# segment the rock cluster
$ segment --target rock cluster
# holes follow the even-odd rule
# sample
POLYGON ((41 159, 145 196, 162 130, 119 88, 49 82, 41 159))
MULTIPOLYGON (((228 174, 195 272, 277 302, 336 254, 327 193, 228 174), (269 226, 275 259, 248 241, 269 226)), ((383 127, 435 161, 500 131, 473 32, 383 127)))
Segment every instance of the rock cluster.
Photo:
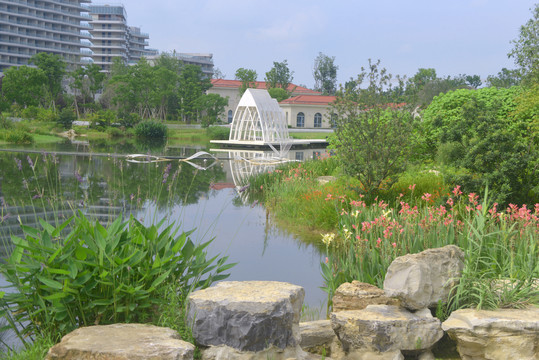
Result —
MULTIPOLYGON (((201 347, 203 360, 252 360, 263 359, 286 360, 336 359, 373 360, 403 360, 405 355, 421 360, 434 360, 431 347, 446 333, 457 342, 458 350, 463 360, 539 359, 539 307, 517 310, 502 309, 497 311, 457 310, 443 324, 432 316, 431 307, 448 300, 451 288, 457 282, 462 270, 464 253, 454 245, 397 258, 390 266, 384 282, 384 290, 356 281, 339 286, 334 296, 334 309, 331 319, 299 324, 299 320, 304 294, 303 288, 287 283, 267 281, 222 282, 210 288, 194 292, 189 296, 187 321, 191 324, 195 341, 201 347), (323 355, 315 355, 303 349, 323 355)), ((50 349, 46 359, 110 359, 114 360, 133 359, 192 359, 194 346, 180 340, 175 332, 169 329, 133 323, 81 328, 65 336, 59 344, 50 349)))

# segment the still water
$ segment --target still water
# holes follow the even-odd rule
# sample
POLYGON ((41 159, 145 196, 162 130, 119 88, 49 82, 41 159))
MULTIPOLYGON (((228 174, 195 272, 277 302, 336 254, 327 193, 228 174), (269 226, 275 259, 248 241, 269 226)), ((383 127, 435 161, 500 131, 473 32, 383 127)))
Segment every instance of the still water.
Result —
MULTIPOLYGON (((289 282, 303 287, 306 293, 305 304, 314 309, 323 309, 326 295, 319 287, 323 285, 319 263, 324 256, 317 239, 302 238, 276 225, 265 207, 238 190, 248 175, 273 169, 275 165, 262 161, 271 154, 254 151, 250 152, 219 152, 196 146, 169 147, 163 144, 149 150, 151 154, 175 157, 187 157, 199 151, 208 151, 221 160, 211 158, 192 160, 190 164, 176 160, 153 162, 131 163, 121 154, 149 153, 131 143, 120 143, 112 146, 104 142, 67 142, 45 146, 10 147, 11 151, 0 151, 0 245, 4 255, 11 235, 20 233, 18 218, 26 225, 37 227, 37 217, 45 218, 49 221, 60 221, 75 209, 102 222, 109 221, 121 214, 134 216, 148 225, 164 219, 165 223, 175 223, 183 230, 196 229, 191 238, 199 242, 215 238, 208 249, 209 255, 229 255, 229 261, 238 264, 230 270, 229 280, 272 280, 289 282)), ((293 160, 305 160, 325 150, 291 150, 286 156, 293 160)))

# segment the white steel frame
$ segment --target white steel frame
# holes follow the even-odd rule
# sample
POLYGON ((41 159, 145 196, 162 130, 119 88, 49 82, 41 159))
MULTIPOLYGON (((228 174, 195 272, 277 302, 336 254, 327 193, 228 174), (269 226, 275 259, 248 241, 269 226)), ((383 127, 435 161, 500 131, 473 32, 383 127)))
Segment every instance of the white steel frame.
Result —
POLYGON ((277 143, 288 142, 290 138, 287 125, 285 119, 284 112, 279 106, 277 101, 270 97, 269 93, 265 90, 259 89, 247 89, 241 99, 236 109, 231 126, 229 141, 238 141, 260 143, 277 143))

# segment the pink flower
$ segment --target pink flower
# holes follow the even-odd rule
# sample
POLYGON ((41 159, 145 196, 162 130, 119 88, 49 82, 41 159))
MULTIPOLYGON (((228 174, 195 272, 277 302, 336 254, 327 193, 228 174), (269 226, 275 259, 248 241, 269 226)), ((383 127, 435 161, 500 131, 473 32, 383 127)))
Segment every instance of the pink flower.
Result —
POLYGON ((446 203, 452 207, 454 204, 453 199, 450 197, 447 201, 446 203))
POLYGON ((327 256, 325 259, 325 263, 328 264, 329 262, 329 260, 327 256))
POLYGON ((416 184, 412 184, 414 185, 409 185, 409 188, 412 192, 415 188, 416 184))
POLYGON ((431 196, 433 195, 429 193, 424 193, 422 197, 421 197, 423 200, 428 202, 429 201, 431 196))
POLYGON ((462 195, 462 191, 460 189, 460 185, 458 185, 452 190, 454 191, 452 191, 455 196, 457 196, 462 195))
POLYGON ((475 206, 477 203, 478 195, 474 194, 476 193, 471 193, 468 195, 469 201, 469 202, 474 204, 475 206))
POLYGON ((395 241, 394 243, 392 243, 393 248, 396 248, 397 245, 395 241))

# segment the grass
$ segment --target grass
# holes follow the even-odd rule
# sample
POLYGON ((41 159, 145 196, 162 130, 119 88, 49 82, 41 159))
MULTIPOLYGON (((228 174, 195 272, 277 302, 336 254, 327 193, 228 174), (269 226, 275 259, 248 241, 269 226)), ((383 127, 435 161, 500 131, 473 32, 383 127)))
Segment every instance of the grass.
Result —
POLYGON ((331 133, 325 132, 290 132, 290 137, 291 137, 295 139, 326 139, 329 135, 331 133))

